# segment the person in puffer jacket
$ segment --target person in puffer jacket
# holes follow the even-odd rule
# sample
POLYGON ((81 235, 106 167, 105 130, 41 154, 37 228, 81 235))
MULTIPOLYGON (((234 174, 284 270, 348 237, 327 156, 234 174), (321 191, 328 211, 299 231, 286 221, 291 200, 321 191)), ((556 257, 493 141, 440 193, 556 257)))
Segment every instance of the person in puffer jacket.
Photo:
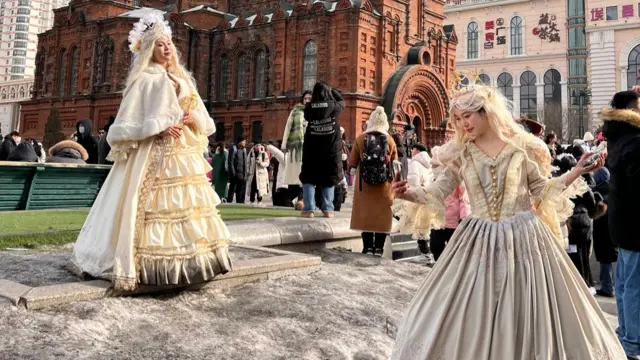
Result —
POLYGON ((70 140, 65 140, 58 143, 49 149, 49 153, 50 157, 46 159, 46 163, 61 163, 82 164, 86 164, 86 160, 89 158, 87 151, 78 143, 74 141, 70 140))
MULTIPOLYGON (((470 202, 464 184, 461 184, 452 194, 445 199, 445 229, 432 230, 430 236, 430 249, 434 256, 435 262, 440 257, 454 232, 461 220, 470 215, 470 202)), ((431 162, 434 175, 435 180, 445 169, 439 159, 439 147, 432 148, 432 160, 431 162)))
MULTIPOLYGON (((416 143, 411 146, 411 159, 408 163, 407 180, 410 186, 415 187, 426 187, 433 182, 434 178, 433 171, 431 167, 431 159, 426 148, 423 144, 416 143)), ((417 240, 419 249, 427 257, 427 265, 433 265, 435 261, 434 257, 430 250, 429 239, 417 234, 414 234, 414 239, 417 240)))

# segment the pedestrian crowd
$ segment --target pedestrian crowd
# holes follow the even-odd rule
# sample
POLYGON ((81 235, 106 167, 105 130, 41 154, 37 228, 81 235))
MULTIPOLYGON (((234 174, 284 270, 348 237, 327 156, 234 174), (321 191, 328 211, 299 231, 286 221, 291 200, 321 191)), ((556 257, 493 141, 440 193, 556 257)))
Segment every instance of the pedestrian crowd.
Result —
POLYGON ((6 161, 40 163, 90 164, 100 164, 109 165, 113 164, 107 158, 110 148, 106 138, 109 128, 115 119, 111 116, 109 122, 96 136, 93 131, 93 122, 89 119, 79 120, 76 124, 76 131, 68 138, 49 145, 48 152, 44 147, 42 142, 32 138, 21 138, 19 131, 13 131, 2 138, 1 133, 0 161, 6 161))

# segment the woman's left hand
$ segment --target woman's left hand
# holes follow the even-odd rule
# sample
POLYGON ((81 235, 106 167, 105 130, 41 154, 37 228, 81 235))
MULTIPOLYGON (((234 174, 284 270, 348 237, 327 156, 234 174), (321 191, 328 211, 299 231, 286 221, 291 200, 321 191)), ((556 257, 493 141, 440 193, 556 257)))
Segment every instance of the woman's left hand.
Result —
POLYGON ((185 111, 182 119, 183 124, 187 126, 194 124, 194 122, 192 114, 188 111, 189 110, 185 111))
POLYGON ((588 173, 598 169, 604 166, 606 160, 607 154, 606 152, 600 154, 596 160, 592 165, 585 168, 584 166, 586 161, 594 154, 592 153, 588 153, 583 155, 581 159, 578 162, 576 167, 580 169, 582 174, 588 173))

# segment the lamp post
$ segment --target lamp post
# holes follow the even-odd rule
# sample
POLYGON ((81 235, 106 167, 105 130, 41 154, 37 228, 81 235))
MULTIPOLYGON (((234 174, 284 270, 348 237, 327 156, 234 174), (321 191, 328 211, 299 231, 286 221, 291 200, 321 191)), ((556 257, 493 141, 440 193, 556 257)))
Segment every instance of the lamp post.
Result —
POLYGON ((585 132, 584 115, 585 107, 590 104, 591 90, 585 88, 583 89, 573 89, 572 94, 573 99, 572 103, 574 106, 578 106, 579 116, 579 136, 583 136, 585 132))

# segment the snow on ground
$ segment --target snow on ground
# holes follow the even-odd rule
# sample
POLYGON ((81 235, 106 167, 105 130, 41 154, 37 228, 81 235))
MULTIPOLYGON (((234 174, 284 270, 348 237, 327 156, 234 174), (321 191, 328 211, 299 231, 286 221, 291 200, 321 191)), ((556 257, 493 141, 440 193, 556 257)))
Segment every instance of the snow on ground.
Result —
MULTIPOLYGON (((210 290, 124 298, 109 298, 35 311, 0 306, 0 359, 189 359, 246 360, 257 359, 362 360, 389 359, 393 340, 387 332, 387 318, 398 319, 428 272, 428 268, 415 264, 397 262, 334 250, 323 250, 315 253, 323 258, 323 265, 317 273, 249 284, 228 291, 210 290)), ((49 267, 63 256, 53 253, 50 261, 38 259, 49 267)), ((29 271, 38 272, 36 264, 29 271)))

